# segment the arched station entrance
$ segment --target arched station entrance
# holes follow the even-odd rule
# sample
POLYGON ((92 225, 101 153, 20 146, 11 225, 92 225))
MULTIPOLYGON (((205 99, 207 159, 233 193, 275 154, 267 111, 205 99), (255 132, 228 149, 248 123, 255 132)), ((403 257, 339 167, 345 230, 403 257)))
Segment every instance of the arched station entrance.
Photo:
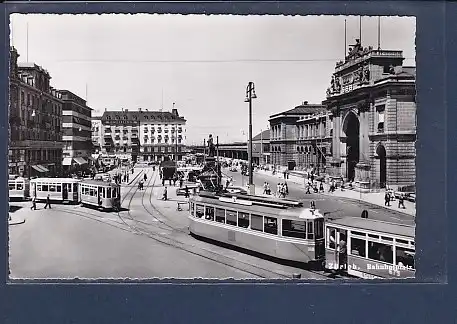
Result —
POLYGON ((343 127, 343 130, 346 136, 347 158, 347 179, 352 182, 355 178, 355 168, 359 160, 359 144, 360 128, 360 124, 357 116, 353 112, 349 112, 346 116, 343 127))
POLYGON ((379 176, 380 188, 385 188, 386 186, 387 174, 386 153, 385 147, 381 144, 377 146, 376 153, 376 154, 379 160, 379 176))

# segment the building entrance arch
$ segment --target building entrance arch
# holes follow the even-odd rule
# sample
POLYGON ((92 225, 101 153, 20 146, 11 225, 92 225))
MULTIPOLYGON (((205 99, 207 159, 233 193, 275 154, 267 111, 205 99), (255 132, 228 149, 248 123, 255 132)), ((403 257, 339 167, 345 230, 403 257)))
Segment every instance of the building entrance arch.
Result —
POLYGON ((381 144, 379 144, 376 150, 376 154, 379 160, 379 176, 380 188, 384 188, 386 187, 387 173, 386 152, 385 147, 381 144))
POLYGON ((360 128, 360 124, 359 120, 357 116, 354 112, 350 111, 346 116, 344 120, 343 126, 343 130, 346 136, 347 158, 347 171, 346 176, 349 181, 353 181, 355 178, 355 168, 359 160, 359 144, 360 128))

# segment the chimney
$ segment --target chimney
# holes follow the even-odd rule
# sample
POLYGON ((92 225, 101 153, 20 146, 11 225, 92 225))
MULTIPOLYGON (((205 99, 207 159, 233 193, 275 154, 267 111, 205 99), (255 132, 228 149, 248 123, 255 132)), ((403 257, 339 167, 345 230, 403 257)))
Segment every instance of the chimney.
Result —
POLYGON ((172 111, 172 115, 179 117, 178 110, 175 108, 173 108, 172 111))
POLYGON ((124 112, 124 108, 121 108, 121 111, 124 112))
POLYGON ((141 112, 142 112, 142 108, 138 108, 138 111, 141 112))
POLYGON ((107 112, 107 108, 105 108, 105 112, 107 112))
POLYGON ((303 105, 306 106, 304 105, 308 105, 308 101, 303 101, 303 105))
POLYGON ((128 109, 123 110, 126 112, 128 112, 128 109))

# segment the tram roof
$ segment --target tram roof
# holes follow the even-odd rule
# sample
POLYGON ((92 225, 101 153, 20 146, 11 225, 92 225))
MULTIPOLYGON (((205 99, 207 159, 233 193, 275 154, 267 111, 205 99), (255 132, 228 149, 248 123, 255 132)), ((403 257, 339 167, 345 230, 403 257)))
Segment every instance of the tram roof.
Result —
POLYGON ((72 178, 36 178, 29 181, 34 182, 40 182, 59 183, 71 183, 80 182, 81 180, 82 179, 72 178))
POLYGON ((121 186, 117 184, 112 182, 104 181, 100 180, 84 179, 85 180, 81 181, 81 184, 85 184, 99 186, 103 186, 107 187, 108 186, 113 187, 117 187, 121 186))
POLYGON ((276 199, 267 198, 263 199, 251 200, 248 198, 263 198, 265 197, 231 194, 223 195, 218 195, 211 193, 204 192, 192 197, 197 204, 199 202, 204 203, 212 203, 227 209, 233 208, 239 210, 245 210, 255 214, 258 213, 258 214, 290 218, 305 219, 314 219, 323 218, 323 215, 317 210, 312 210, 308 208, 305 208, 301 202, 293 202, 297 204, 293 205, 290 204, 294 201, 283 201, 276 199), (272 202, 276 202, 278 204, 273 204, 272 202))
POLYGON ((354 217, 345 217, 340 219, 327 220, 327 224, 333 224, 347 227, 355 229, 359 229, 363 230, 379 232, 388 234, 399 235, 409 237, 415 237, 415 225, 409 225, 401 224, 386 222, 378 220, 369 219, 354 217))

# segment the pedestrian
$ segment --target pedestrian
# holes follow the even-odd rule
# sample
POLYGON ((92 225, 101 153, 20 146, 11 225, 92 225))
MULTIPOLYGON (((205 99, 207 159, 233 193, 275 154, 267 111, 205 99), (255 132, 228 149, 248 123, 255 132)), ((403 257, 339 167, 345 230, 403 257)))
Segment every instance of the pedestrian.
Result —
POLYGON ((312 183, 314 182, 314 173, 313 175, 312 173, 310 178, 312 183))
POLYGON ((304 194, 311 194, 310 189, 311 187, 310 183, 308 183, 306 193, 304 194))
POLYGON ((189 189, 187 185, 185 187, 185 198, 189 198, 189 189))
POLYGON ((324 192, 324 188, 322 180, 320 183, 319 191, 323 193, 324 192))
POLYGON ((144 181, 147 181, 147 174, 145 172, 144 177, 144 181))
POLYGON ((271 184, 267 183, 267 195, 271 195, 271 190, 270 185, 271 184))
POLYGON ((266 194, 267 192, 267 182, 264 182, 263 189, 264 187, 263 192, 263 194, 266 194))
POLYGON ((167 187, 165 187, 164 190, 162 200, 165 200, 166 202, 167 198, 167 187))
POLYGON ((31 210, 36 210, 36 197, 35 195, 32 199, 32 203, 31 210))
POLYGON ((227 191, 229 184, 230 186, 230 180, 231 179, 227 178, 226 183, 226 189, 227 191))
POLYGON ((165 179, 161 177, 162 181, 162 186, 165 186, 165 179))
POLYGON ((48 194, 46 199, 46 203, 44 207, 44 209, 47 209, 48 205, 50 210, 51 209, 50 198, 50 194, 48 194))
POLYGON ((288 195, 289 193, 288 186, 286 182, 284 183, 285 195, 288 195))
POLYGON ((385 206, 390 206, 390 195, 388 191, 386 191, 385 194, 385 206))
POLYGON ((398 200, 398 208, 402 208, 404 209, 406 208, 404 204, 404 194, 400 194, 400 196, 398 200))
POLYGON ((276 196, 279 198, 280 197, 281 185, 279 182, 277 185, 276 196))

